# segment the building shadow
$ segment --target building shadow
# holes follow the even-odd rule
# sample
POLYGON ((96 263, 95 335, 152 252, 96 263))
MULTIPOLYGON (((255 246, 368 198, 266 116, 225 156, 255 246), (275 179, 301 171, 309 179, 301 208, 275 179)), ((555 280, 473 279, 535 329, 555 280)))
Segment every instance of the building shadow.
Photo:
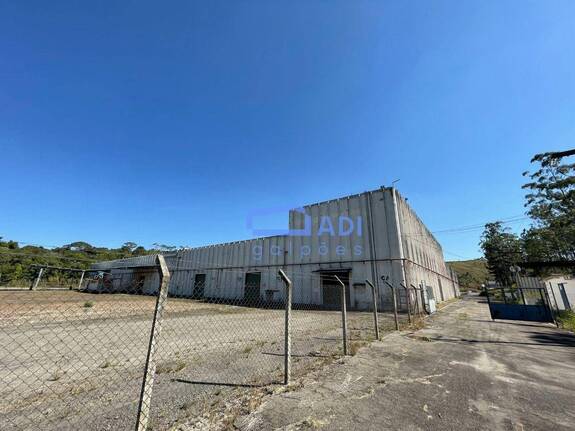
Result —
MULTIPOLYGON (((293 354, 289 355, 293 358, 331 358, 332 356, 333 355, 324 354, 320 354, 312 352, 305 354, 293 354)), ((266 352, 262 352, 262 354, 272 356, 284 357, 284 354, 282 353, 266 352)))
POLYGON ((535 342, 488 340, 482 340, 462 338, 449 338, 440 336, 436 337, 427 337, 430 341, 453 343, 474 345, 477 344, 495 344, 506 345, 529 346, 540 346, 575 347, 575 336, 571 334, 556 333, 554 334, 544 334, 533 332, 528 337, 535 342))
POLYGON ((504 321, 499 319, 495 320, 490 320, 472 319, 472 321, 482 323, 493 323, 509 325, 520 326, 532 327, 541 328, 554 328, 555 326, 554 324, 550 323, 543 322, 538 324, 526 323, 518 323, 515 321, 504 321))
POLYGON ((548 334, 536 333, 531 333, 530 338, 536 341, 541 344, 548 345, 556 346, 575 347, 575 335, 568 333, 552 333, 548 334))
POLYGON ((174 382, 183 383, 192 385, 205 386, 213 386, 230 387, 253 388, 260 388, 269 386, 271 384, 282 384, 283 382, 276 381, 265 384, 256 384, 236 383, 222 382, 202 381, 190 380, 177 378, 170 381, 174 382))

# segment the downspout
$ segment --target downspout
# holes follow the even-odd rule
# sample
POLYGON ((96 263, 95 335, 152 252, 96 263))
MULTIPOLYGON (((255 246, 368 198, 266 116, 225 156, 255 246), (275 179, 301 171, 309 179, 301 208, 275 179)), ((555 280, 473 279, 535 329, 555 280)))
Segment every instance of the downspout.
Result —
MULTIPOLYGON (((368 239, 369 239, 371 263, 371 270, 374 283, 376 287, 376 291, 378 291, 377 287, 379 278, 377 268, 377 261, 375 241, 374 232, 373 234, 374 228, 372 210, 372 201, 371 192, 367 192, 367 202, 368 200, 367 210, 369 235, 368 239)), ((378 301, 379 303, 379 296, 378 301)))
POLYGON ((407 286, 407 280, 405 266, 405 258, 404 254, 402 238, 398 207, 397 202, 396 191, 395 187, 391 187, 392 199, 394 210, 394 214, 397 237, 398 243, 399 257, 401 268, 402 282, 404 286, 407 286))

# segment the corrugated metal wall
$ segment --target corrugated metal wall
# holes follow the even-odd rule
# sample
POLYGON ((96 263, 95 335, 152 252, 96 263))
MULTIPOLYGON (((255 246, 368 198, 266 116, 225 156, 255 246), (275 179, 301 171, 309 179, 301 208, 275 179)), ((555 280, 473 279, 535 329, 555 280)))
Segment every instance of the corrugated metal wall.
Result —
POLYGON ((439 303, 459 295, 459 289, 458 282, 451 269, 445 263, 441 246, 432 234, 403 198, 396 191, 402 243, 404 256, 406 260, 406 275, 408 283, 417 286, 423 285, 432 286, 435 297, 439 303))
MULTIPOLYGON (((392 189, 381 189, 306 206, 299 210, 292 210, 289 215, 289 229, 294 230, 306 230, 304 234, 269 237, 196 248, 167 254, 166 259, 172 272, 170 294, 182 296, 191 296, 196 273, 206 274, 205 296, 226 299, 241 299, 244 295, 244 278, 246 272, 262 272, 260 292, 263 298, 265 290, 271 291, 274 300, 283 299, 284 288, 277 276, 277 270, 283 267, 294 282, 294 303, 322 304, 323 300, 319 271, 332 270, 350 270, 350 296, 352 307, 361 309, 370 308, 371 292, 363 286, 366 279, 379 281, 381 276, 389 276, 390 281, 398 287, 405 271, 408 283, 418 284, 423 281, 437 290, 437 300, 448 299, 459 293, 450 271, 446 266, 439 244, 403 199, 397 196, 397 209, 395 206, 392 189), (398 225, 400 229, 404 256, 408 261, 403 269, 398 225), (401 222, 396 224, 396 209, 401 222), (444 279, 440 284, 437 277, 444 279)), ((131 266, 147 266, 155 264, 155 255, 96 264, 93 268, 101 270, 131 266)), ((389 308, 391 304, 390 290, 380 282, 379 306, 389 308)))

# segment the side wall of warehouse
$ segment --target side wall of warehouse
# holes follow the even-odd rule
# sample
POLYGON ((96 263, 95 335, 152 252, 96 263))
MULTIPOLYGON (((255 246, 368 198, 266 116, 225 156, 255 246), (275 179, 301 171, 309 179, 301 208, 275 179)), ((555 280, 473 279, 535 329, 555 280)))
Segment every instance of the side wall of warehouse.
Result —
POLYGON ((459 284, 456 276, 444 261, 443 252, 441 246, 421 220, 404 199, 398 197, 397 202, 399 216, 403 253, 405 260, 407 283, 414 286, 431 286, 436 300, 440 302, 459 296, 459 284))

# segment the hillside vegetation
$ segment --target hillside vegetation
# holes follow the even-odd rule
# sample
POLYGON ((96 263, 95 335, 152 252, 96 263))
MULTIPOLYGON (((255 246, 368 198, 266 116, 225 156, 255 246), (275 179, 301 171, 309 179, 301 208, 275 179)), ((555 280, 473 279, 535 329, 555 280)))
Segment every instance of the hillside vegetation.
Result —
POLYGON ((448 262, 448 265, 457 273, 462 289, 479 289, 482 283, 489 278, 489 274, 485 259, 481 258, 479 259, 460 261, 456 261, 448 262))
MULTIPOLYGON (((24 286, 29 285, 36 275, 37 270, 30 265, 37 264, 68 268, 87 269, 95 262, 143 255, 161 251, 158 249, 148 250, 136 244, 128 242, 119 248, 96 247, 84 242, 76 242, 59 247, 49 249, 42 247, 30 245, 22 246, 16 241, 8 241, 0 239, 0 285, 7 286, 24 286)), ((46 273, 46 282, 65 284, 77 276, 68 272, 51 270, 46 273)))

